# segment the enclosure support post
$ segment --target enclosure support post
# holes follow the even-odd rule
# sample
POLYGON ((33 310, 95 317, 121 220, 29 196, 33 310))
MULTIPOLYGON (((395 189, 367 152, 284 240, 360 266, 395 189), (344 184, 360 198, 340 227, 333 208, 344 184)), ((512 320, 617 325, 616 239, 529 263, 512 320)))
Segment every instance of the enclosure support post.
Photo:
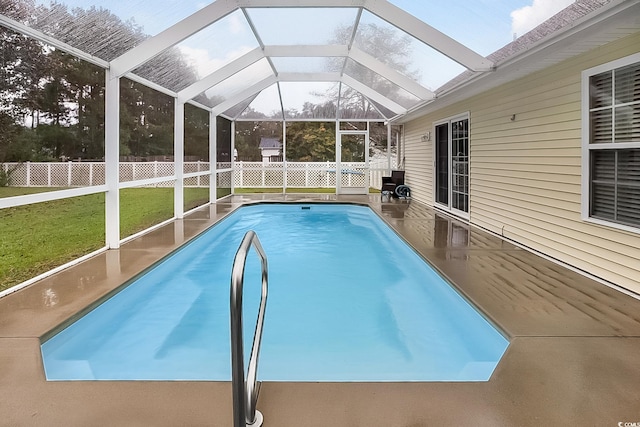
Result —
POLYGON ((231 194, 235 194, 235 181, 236 167, 235 163, 236 159, 235 152, 236 152, 235 143, 235 121, 231 121, 231 133, 230 137, 231 141, 230 153, 231 177, 230 187, 231 189, 231 194))
POLYGON ((105 199, 105 224, 106 246, 111 249, 117 249, 120 245, 120 212, 119 181, 119 124, 120 78, 117 76, 112 76, 108 68, 105 72, 106 77, 105 96, 105 183, 107 187, 105 199))
MULTIPOLYGON (((391 125, 388 121, 386 124, 387 130, 387 165, 386 176, 391 176, 391 167, 392 169, 391 161, 392 133, 391 125)), ((398 150, 397 144, 396 146, 396 150, 398 150)), ((396 155, 399 155, 398 151, 396 155)))
POLYGON ((209 187, 209 199, 212 204, 217 200, 217 118, 212 111, 209 116, 209 168, 210 172, 209 187))
POLYGON ((176 219, 182 219, 184 216, 184 119, 185 115, 184 110, 184 103, 175 97, 174 108, 174 173, 175 177, 174 190, 174 215, 176 219))
POLYGON ((341 167, 341 142, 340 123, 337 119, 335 123, 336 147, 336 170, 335 174, 336 184, 336 194, 341 194, 342 180, 341 167))
POLYGON ((286 126, 287 122, 283 120, 282 123, 282 137, 283 143, 282 150, 283 172, 283 194, 286 193, 286 189, 288 184, 288 179, 287 165, 286 150, 287 145, 286 136, 286 126))

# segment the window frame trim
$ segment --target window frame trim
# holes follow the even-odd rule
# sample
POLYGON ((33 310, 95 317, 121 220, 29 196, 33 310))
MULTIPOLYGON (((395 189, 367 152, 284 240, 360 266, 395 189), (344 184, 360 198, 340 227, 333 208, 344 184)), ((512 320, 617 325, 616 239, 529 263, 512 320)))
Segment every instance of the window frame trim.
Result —
POLYGON ((432 193, 434 207, 460 218, 469 221, 471 216, 471 165, 472 161, 471 156, 471 114, 469 110, 461 113, 457 114, 432 122, 432 126, 431 135, 433 135, 432 141, 428 141, 434 146, 432 153, 433 192, 432 193), (465 120, 466 119, 468 123, 468 148, 469 152, 468 171, 468 191, 467 195, 468 213, 452 207, 452 194, 451 181, 452 175, 451 136, 451 123, 457 121, 465 120), (436 162, 437 164, 435 145, 436 131, 436 127, 448 123, 449 128, 448 141, 448 199, 448 205, 437 202, 436 172, 436 162))
POLYGON ((610 143, 590 144, 590 77, 605 72, 617 69, 640 62, 640 52, 581 71, 581 78, 581 195, 581 217, 583 221, 624 231, 640 234, 640 228, 592 217, 589 215, 590 209, 590 191, 591 181, 590 154, 591 150, 614 149, 640 149, 640 143, 629 142, 623 143, 610 143))

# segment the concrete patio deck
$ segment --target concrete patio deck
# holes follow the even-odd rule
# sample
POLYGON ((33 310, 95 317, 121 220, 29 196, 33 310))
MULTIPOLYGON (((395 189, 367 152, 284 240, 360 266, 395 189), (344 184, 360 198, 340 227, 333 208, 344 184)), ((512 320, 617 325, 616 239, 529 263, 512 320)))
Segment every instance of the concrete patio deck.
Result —
POLYGON ((350 196, 297 194, 232 196, 138 238, 0 299, 0 426, 231 426, 231 385, 227 382, 100 381, 46 382, 39 350, 41 337, 114 290, 242 204, 262 200, 287 201, 349 201, 368 204, 508 336, 511 343, 489 382, 377 383, 263 383, 257 407, 265 415, 264 427, 313 426, 560 426, 617 426, 621 423, 640 423, 640 301, 459 221, 450 218, 414 201, 381 201, 380 195, 350 196))

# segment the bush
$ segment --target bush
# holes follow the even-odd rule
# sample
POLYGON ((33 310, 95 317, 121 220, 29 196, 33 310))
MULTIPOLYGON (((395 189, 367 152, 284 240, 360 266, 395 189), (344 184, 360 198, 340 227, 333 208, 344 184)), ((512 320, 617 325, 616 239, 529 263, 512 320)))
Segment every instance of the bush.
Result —
POLYGON ((0 162, 0 187, 7 187, 12 184, 11 183, 12 175, 15 170, 20 166, 20 163, 15 165, 12 167, 8 167, 4 164, 0 162))
POLYGON ((5 168, 4 164, 0 163, 0 187, 6 187, 10 185, 11 183, 11 174, 14 170, 5 169, 5 168))

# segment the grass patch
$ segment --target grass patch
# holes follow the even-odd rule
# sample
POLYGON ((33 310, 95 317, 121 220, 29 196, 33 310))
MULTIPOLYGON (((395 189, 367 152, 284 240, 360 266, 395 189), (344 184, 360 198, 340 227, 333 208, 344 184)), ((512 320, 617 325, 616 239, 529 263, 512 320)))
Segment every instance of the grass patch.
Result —
POLYGON ((128 188, 120 190, 120 232, 121 238, 129 236, 173 217, 174 189, 171 187, 161 188, 128 188))
MULTIPOLYGON (((89 195, 10 208, 0 209, 0 290, 6 289, 65 263, 103 247, 105 243, 105 193, 89 195)), ((173 217, 173 188, 127 188, 120 191, 120 225, 122 238, 128 236, 173 217)), ((188 210, 209 202, 209 188, 185 188, 185 209, 188 210)), ((51 188, 36 187, 0 187, 0 198, 55 190, 51 188)), ((217 193, 224 194, 224 188, 217 193)))
POLYGON ((282 193, 282 188, 235 188, 234 191, 235 194, 256 194, 273 193, 277 194, 282 193))
POLYGON ((104 193, 84 196, 4 209, 0 209, 0 290, 5 289, 81 256, 103 247, 105 239, 104 222, 104 193))
POLYGON ((34 194, 38 193, 49 192, 67 189, 63 187, 0 187, 0 198, 10 197, 23 195, 34 194))
POLYGON ((335 194, 336 191, 335 188, 299 188, 289 187, 286 189, 286 193, 303 193, 324 194, 335 194))
POLYGON ((209 201, 209 188, 187 187, 184 190, 184 210, 185 212, 200 206, 207 204, 209 201))

